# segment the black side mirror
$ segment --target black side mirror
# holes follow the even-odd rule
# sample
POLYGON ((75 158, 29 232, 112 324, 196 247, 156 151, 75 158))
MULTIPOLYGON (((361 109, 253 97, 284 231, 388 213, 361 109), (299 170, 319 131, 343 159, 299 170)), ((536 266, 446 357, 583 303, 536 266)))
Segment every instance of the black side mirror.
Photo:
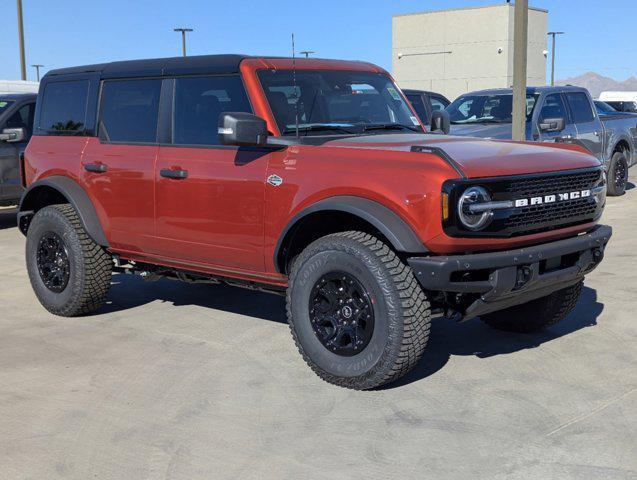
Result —
POLYGON ((564 118, 550 118, 542 120, 539 124, 539 129, 544 132, 561 132, 566 127, 566 122, 564 118))
POLYGON ((252 114, 241 112, 223 112, 219 118, 219 131, 218 129, 219 140, 222 145, 235 146, 261 146, 267 144, 268 133, 266 121, 252 114))
POLYGON ((0 134, 0 141, 5 141, 8 143, 16 143, 24 141, 26 138, 26 130, 23 128, 4 128, 0 134))
POLYGON ((444 110, 438 110, 433 112, 431 120, 431 124, 430 129, 432 133, 436 133, 449 134, 450 130, 450 116, 448 112, 444 110))

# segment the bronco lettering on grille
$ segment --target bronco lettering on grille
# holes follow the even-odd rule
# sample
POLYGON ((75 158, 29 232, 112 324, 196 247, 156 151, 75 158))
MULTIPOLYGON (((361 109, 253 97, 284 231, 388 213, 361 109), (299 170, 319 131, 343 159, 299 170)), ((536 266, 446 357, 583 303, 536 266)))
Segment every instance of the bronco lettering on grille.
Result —
POLYGON ((547 204, 590 197, 591 195, 591 189, 571 192, 560 193, 556 195, 548 195, 515 200, 515 207, 523 207, 537 205, 547 204))

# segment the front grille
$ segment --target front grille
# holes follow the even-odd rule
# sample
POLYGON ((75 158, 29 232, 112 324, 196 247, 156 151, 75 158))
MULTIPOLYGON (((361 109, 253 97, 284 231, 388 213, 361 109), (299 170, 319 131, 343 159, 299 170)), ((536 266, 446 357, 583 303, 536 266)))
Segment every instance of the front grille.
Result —
POLYGON ((599 182, 601 175, 601 170, 597 169, 592 171, 587 171, 576 173, 549 175, 536 178, 532 178, 516 180, 511 180, 505 190, 509 194, 521 197, 530 197, 554 193, 581 190, 589 188, 599 182))
POLYGON ((604 205, 598 204, 594 195, 567 200, 560 200, 558 195, 592 190, 602 182, 603 171, 601 167, 596 168, 512 177, 498 177, 486 179, 449 181, 442 187, 450 196, 450 205, 456 205, 462 193, 470 186, 481 186, 489 191, 493 201, 505 201, 528 200, 528 205, 499 210, 494 210, 491 223, 483 230, 474 232, 466 229, 454 214, 444 225, 447 234, 457 237, 477 236, 490 237, 510 237, 526 235, 578 225, 596 220, 601 214, 604 205), (555 202, 544 203, 545 197, 554 195, 558 198, 555 202), (542 203, 531 205, 531 199, 542 198, 542 203))

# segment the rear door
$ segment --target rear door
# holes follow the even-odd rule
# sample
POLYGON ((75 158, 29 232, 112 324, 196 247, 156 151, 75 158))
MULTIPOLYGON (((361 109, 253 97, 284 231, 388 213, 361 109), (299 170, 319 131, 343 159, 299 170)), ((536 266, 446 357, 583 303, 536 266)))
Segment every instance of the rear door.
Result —
POLYGON ((170 143, 161 146, 155 172, 156 188, 156 212, 157 254, 183 264, 193 266, 201 265, 235 272, 264 270, 263 245, 265 176, 270 151, 263 149, 220 146, 218 138, 219 115, 224 111, 253 112, 242 81, 239 75, 217 75, 213 76, 183 77, 174 79, 174 99, 172 103, 170 143))
POLYGON ((2 200, 16 201, 21 197, 22 189, 19 168, 19 159, 20 155, 25 149, 32 135, 35 110, 35 101, 19 105, 15 109, 8 117, 0 129, 9 128, 24 128, 26 135, 23 141, 14 143, 4 142, 0 143, 0 176, 1 188, 0 195, 2 200))
POLYGON ((567 100, 568 107, 576 129, 577 133, 578 142, 586 148, 602 162, 604 161, 603 156, 603 128, 600 120, 596 113, 593 109, 592 102, 587 94, 583 92, 568 92, 564 94, 567 100))
POLYGON ((159 148, 157 139, 158 119, 162 80, 158 78, 104 80, 101 85, 100 104, 98 119, 98 136, 90 138, 84 152, 80 174, 83 185, 91 198, 113 248, 122 251, 142 253, 152 250, 154 234, 154 168, 159 148))

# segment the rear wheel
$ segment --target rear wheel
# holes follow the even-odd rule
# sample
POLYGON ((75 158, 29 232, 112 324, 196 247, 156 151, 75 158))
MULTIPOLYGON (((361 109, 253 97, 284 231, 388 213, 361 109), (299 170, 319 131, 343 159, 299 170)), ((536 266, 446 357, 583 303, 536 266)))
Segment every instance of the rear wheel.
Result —
POLYGON ((570 287, 555 292, 550 295, 516 306, 481 316, 482 320, 490 326, 499 330, 520 333, 533 333, 542 331, 560 322, 574 309, 580 296, 583 285, 583 281, 570 287))
POLYGON ((77 316, 94 312, 103 305, 110 285, 113 264, 111 256, 100 246, 95 243, 85 231, 74 208, 69 204, 44 207, 34 217, 27 232, 26 255, 27 270, 33 289, 41 304, 51 313, 62 316, 77 316))
POLYGON ((325 381, 343 387, 361 390, 373 388, 396 380, 412 369, 420 359, 428 340, 430 325, 430 305, 409 267, 403 263, 389 247, 373 236, 360 232, 345 232, 324 237, 309 245, 293 263, 287 296, 288 319, 293 337, 301 355, 314 372, 325 381))
POLYGON ((628 162, 626 156, 623 152, 616 152, 612 157, 608 173, 608 193, 612 196, 619 196, 624 195, 628 179, 628 162))

